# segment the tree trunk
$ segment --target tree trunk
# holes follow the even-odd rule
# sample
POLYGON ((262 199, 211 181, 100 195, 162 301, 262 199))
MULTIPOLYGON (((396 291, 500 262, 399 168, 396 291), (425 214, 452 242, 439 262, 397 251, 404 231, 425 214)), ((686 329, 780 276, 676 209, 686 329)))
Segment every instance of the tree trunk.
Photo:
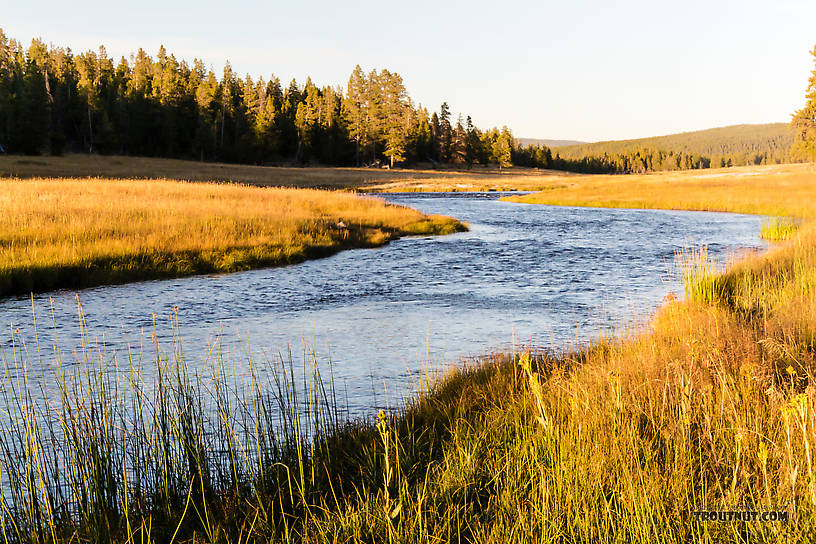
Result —
POLYGON ((89 133, 89 153, 93 153, 93 141, 92 118, 92 113, 90 99, 88 102, 88 106, 87 113, 88 111, 89 133))

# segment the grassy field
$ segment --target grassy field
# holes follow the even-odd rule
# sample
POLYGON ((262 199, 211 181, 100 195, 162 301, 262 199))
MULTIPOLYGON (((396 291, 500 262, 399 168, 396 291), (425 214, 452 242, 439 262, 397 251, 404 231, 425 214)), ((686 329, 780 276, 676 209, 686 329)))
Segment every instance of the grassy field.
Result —
POLYGON ((816 208, 816 164, 810 163, 772 166, 758 166, 635 175, 592 175, 572 177, 535 194, 504 197, 509 201, 526 203, 575 206, 723 211, 778 216, 810 217, 816 208))
MULTIPOLYGON (((428 388, 400 411, 379 414, 375 421, 346 423, 338 418, 326 367, 308 366, 305 392, 282 363, 283 373, 252 362, 252 386, 225 390, 222 370, 199 379, 186 367, 179 348, 152 363, 159 371, 158 382, 143 386, 137 375, 131 382, 133 404, 122 406, 104 355, 91 349, 61 363, 87 369, 64 383, 59 403, 36 403, 15 388, 26 382, 14 374, 2 380, 5 407, 15 423, 0 435, 0 474, 9 489, 0 511, 7 541, 116 542, 704 542, 813 542, 816 535, 816 277, 816 199, 807 200, 808 169, 720 178, 709 195, 701 183, 687 180, 693 188, 643 196, 642 178, 620 178, 630 191, 609 182, 579 195, 587 203, 648 203, 651 207, 696 206, 802 217, 801 225, 779 222, 768 226, 769 237, 787 238, 766 253, 735 262, 726 271, 713 269, 703 249, 678 256, 686 289, 685 301, 669 296, 646 330, 630 330, 569 353, 500 355, 428 381, 428 388), (704 522, 692 517, 697 510, 782 512, 788 521, 704 522), (778 174, 779 183, 748 179, 778 174), (52 438, 66 435, 67 445, 52 438)), ((18 338, 3 358, 18 365, 32 356, 18 338)))
POLYGON ((445 234, 466 228, 455 219, 438 216, 426 216, 414 210, 353 194, 303 189, 264 188, 208 183, 187 183, 160 180, 44 179, 22 180, 0 178, 0 295, 68 287, 75 288, 93 285, 205 273, 227 272, 290 263, 327 255, 345 248, 378 246, 406 234, 445 234))
POLYGON ((46 156, 33 157, 9 155, 0 155, 0 176, 19 178, 76 178, 95 177, 119 179, 167 179, 189 181, 237 182, 242 184, 264 186, 356 190, 375 192, 398 191, 444 191, 534 190, 546 188, 555 180, 572 174, 521 168, 499 169, 476 166, 470 169, 402 169, 305 167, 301 168, 253 166, 155 158, 75 154, 60 157, 46 156))

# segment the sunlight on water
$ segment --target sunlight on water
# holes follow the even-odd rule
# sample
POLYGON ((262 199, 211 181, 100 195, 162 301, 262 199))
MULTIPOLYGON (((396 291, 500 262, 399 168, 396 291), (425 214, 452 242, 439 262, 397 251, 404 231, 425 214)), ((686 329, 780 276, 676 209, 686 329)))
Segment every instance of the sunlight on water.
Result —
MULTIPOLYGON (((286 267, 215 276, 203 276, 88 289, 80 292, 90 342, 125 363, 132 354, 150 372, 154 315, 158 339, 164 350, 173 350, 170 317, 177 306, 185 359, 190 369, 200 368, 213 353, 234 365, 238 377, 247 358, 273 361, 292 353, 295 361, 314 355, 319 361, 333 361, 338 394, 346 396, 351 412, 368 412, 374 407, 398 403, 413 390, 427 368, 441 368, 464 357, 513 348, 514 343, 556 349, 584 342, 647 317, 670 291, 682 293, 682 287, 670 277, 675 250, 707 244, 712 259, 721 261, 736 250, 766 247, 759 237, 763 218, 735 214, 529 206, 498 201, 499 193, 483 194, 394 194, 385 199, 430 213, 450 215, 469 222, 472 231, 451 236, 406 238, 377 249, 346 251, 329 258, 286 267)), ((80 344, 75 293, 64 291, 35 295, 34 302, 43 361, 48 361, 58 340, 65 361, 80 344)), ((30 355, 35 346, 31 299, 22 297, 0 300, 0 323, 18 329, 30 355)), ((10 354, 10 334, 3 338, 4 353, 10 354)))

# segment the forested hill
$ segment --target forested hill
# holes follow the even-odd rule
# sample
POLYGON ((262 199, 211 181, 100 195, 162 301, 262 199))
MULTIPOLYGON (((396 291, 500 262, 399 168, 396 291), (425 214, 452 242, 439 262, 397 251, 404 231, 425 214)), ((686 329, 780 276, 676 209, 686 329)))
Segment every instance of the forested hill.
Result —
POLYGON ((591 143, 557 148, 556 163, 561 162, 560 166, 568 169, 582 171, 627 172, 732 166, 790 162, 790 151, 795 134, 787 123, 769 124, 744 124, 649 138, 591 143))
POLYGON ((551 148, 586 144, 587 142, 572 140, 546 139, 533 138, 517 138, 518 145, 522 147, 531 146, 543 146, 551 148))

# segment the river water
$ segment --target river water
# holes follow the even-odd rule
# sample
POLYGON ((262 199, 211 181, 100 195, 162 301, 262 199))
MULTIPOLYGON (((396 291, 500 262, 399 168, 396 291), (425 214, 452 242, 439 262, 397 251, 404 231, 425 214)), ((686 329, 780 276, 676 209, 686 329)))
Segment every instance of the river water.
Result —
MULTIPOLYGON (((440 368, 468 357, 525 345, 559 350, 649 317, 669 291, 682 292, 682 285, 671 274, 676 250, 707 245, 711 256, 720 263, 735 252, 766 247, 758 236, 763 217, 733 214, 667 211, 598 209, 528 205, 498 201, 499 193, 387 194, 385 199, 430 213, 454 216, 469 223, 471 231, 448 236, 404 238, 379 248, 345 251, 328 258, 280 268, 101 287, 79 291, 89 343, 113 358, 126 361, 128 351, 149 366, 154 321, 161 349, 172 350, 172 328, 169 317, 176 306, 185 359, 192 370, 203 364, 208 352, 217 351, 240 374, 247 358, 273 359, 291 352, 296 360, 312 352, 318 361, 332 361, 336 387, 352 412, 366 412, 375 407, 397 404, 411 392, 427 368, 440 368)), ((64 361, 70 361, 82 341, 75 292, 58 291, 34 296, 33 309, 30 297, 0 298, 0 322, 8 331, 0 336, 3 361, 8 368, 20 363, 13 353, 28 350, 28 370, 47 377, 57 342, 64 361), (41 357, 37 358, 33 314, 36 318, 41 357)))

